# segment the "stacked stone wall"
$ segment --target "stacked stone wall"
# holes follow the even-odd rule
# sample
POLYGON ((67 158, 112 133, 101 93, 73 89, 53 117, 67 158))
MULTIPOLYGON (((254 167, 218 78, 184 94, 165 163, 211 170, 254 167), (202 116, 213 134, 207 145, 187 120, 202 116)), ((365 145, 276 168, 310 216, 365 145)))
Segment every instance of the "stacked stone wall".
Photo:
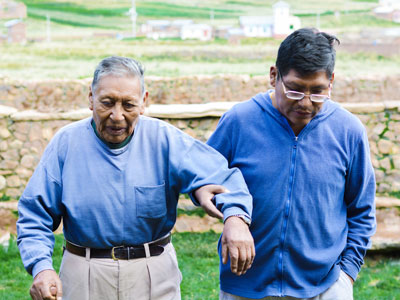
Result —
MULTIPOLYGON (((38 163, 46 146, 58 129, 74 121, 90 116, 92 111, 86 109, 64 113, 42 113, 35 111, 20 111, 12 107, 0 106, 0 197, 8 196, 14 198, 19 197, 38 163)), ((400 191, 400 102, 393 102, 365 103, 343 103, 342 105, 358 117, 366 127, 371 150, 371 157, 377 180, 377 189, 379 193, 386 193, 400 191)), ((158 105, 150 106, 147 110, 147 115, 161 118, 196 138, 206 142, 214 130, 222 113, 231 107, 234 103, 215 103, 213 108, 213 104, 195 105, 158 105)))
MULTIPOLYGON (((162 77, 147 76, 146 85, 150 95, 149 102, 153 104, 195 104, 213 102, 242 101, 250 98, 257 93, 266 91, 270 86, 268 76, 257 76, 253 77, 237 75, 218 75, 214 76, 162 77)), ((86 108, 88 104, 88 95, 91 79, 73 80, 19 81, 5 79, 0 78, 0 105, 10 106, 22 110, 32 109, 42 112, 59 112, 82 108, 86 108)), ((400 76, 376 78, 346 78, 337 76, 334 83, 332 95, 334 100, 338 102, 378 102, 399 99, 400 76)))

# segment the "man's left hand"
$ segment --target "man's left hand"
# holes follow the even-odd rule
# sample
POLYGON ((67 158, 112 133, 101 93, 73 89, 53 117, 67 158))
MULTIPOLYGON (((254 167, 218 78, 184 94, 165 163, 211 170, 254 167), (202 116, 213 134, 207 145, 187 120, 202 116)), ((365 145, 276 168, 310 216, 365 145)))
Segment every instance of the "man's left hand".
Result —
POLYGON ((195 190, 193 194, 196 199, 207 214, 211 216, 219 219, 223 219, 223 214, 219 211, 215 205, 212 200, 214 196, 220 193, 225 193, 229 192, 226 188, 220 185, 205 185, 195 190))
POLYGON ((249 229, 249 226, 239 217, 233 216, 226 219, 221 240, 222 244, 222 261, 225 265, 228 260, 228 254, 231 261, 231 271, 235 274, 239 276, 246 273, 246 272, 252 265, 255 255, 255 250, 254 241, 249 229))

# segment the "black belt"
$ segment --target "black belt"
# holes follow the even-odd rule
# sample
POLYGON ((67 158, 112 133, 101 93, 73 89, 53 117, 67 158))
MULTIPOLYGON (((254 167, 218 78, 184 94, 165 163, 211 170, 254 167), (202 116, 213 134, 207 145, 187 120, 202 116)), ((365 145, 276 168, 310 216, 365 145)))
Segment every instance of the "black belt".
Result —
MULTIPOLYGON (((90 248, 90 258, 111 258, 115 260, 120 260, 118 259, 126 260, 146 257, 145 245, 133 245, 131 246, 117 246, 112 248, 106 249, 90 248)), ((150 256, 157 256, 163 253, 165 247, 171 240, 171 236, 170 234, 164 238, 148 243, 149 248, 150 256)), ((66 241, 66 245, 65 248, 71 253, 79 256, 86 257, 86 248, 84 247, 78 246, 66 241)))

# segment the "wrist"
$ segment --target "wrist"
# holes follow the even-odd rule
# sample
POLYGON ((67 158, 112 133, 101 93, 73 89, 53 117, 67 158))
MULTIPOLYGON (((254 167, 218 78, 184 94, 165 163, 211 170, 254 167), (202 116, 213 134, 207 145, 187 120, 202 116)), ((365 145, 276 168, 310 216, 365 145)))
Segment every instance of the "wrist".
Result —
POLYGON ((236 215, 232 215, 226 218, 224 222, 225 223, 229 218, 234 217, 241 219, 246 225, 250 226, 251 222, 250 217, 249 219, 246 215, 242 214, 234 214, 236 215))

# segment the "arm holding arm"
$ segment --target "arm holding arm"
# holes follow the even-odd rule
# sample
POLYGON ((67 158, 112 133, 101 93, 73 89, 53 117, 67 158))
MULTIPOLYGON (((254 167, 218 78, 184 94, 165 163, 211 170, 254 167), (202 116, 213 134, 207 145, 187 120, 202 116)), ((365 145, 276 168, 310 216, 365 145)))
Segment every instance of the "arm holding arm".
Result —
POLYGON ((252 198, 249 193, 241 172, 237 168, 229 169, 225 158, 211 147, 196 141, 182 160, 180 178, 184 179, 182 186, 185 187, 181 192, 185 193, 195 190, 194 195, 208 214, 224 218, 224 231, 222 237, 222 253, 223 263, 227 263, 229 255, 231 262, 231 268, 232 272, 238 275, 244 274, 248 268, 250 268, 255 256, 254 242, 250 232, 249 227, 238 215, 243 216, 249 220, 251 219, 252 203, 252 198), (215 199, 215 207, 212 200, 215 199))

